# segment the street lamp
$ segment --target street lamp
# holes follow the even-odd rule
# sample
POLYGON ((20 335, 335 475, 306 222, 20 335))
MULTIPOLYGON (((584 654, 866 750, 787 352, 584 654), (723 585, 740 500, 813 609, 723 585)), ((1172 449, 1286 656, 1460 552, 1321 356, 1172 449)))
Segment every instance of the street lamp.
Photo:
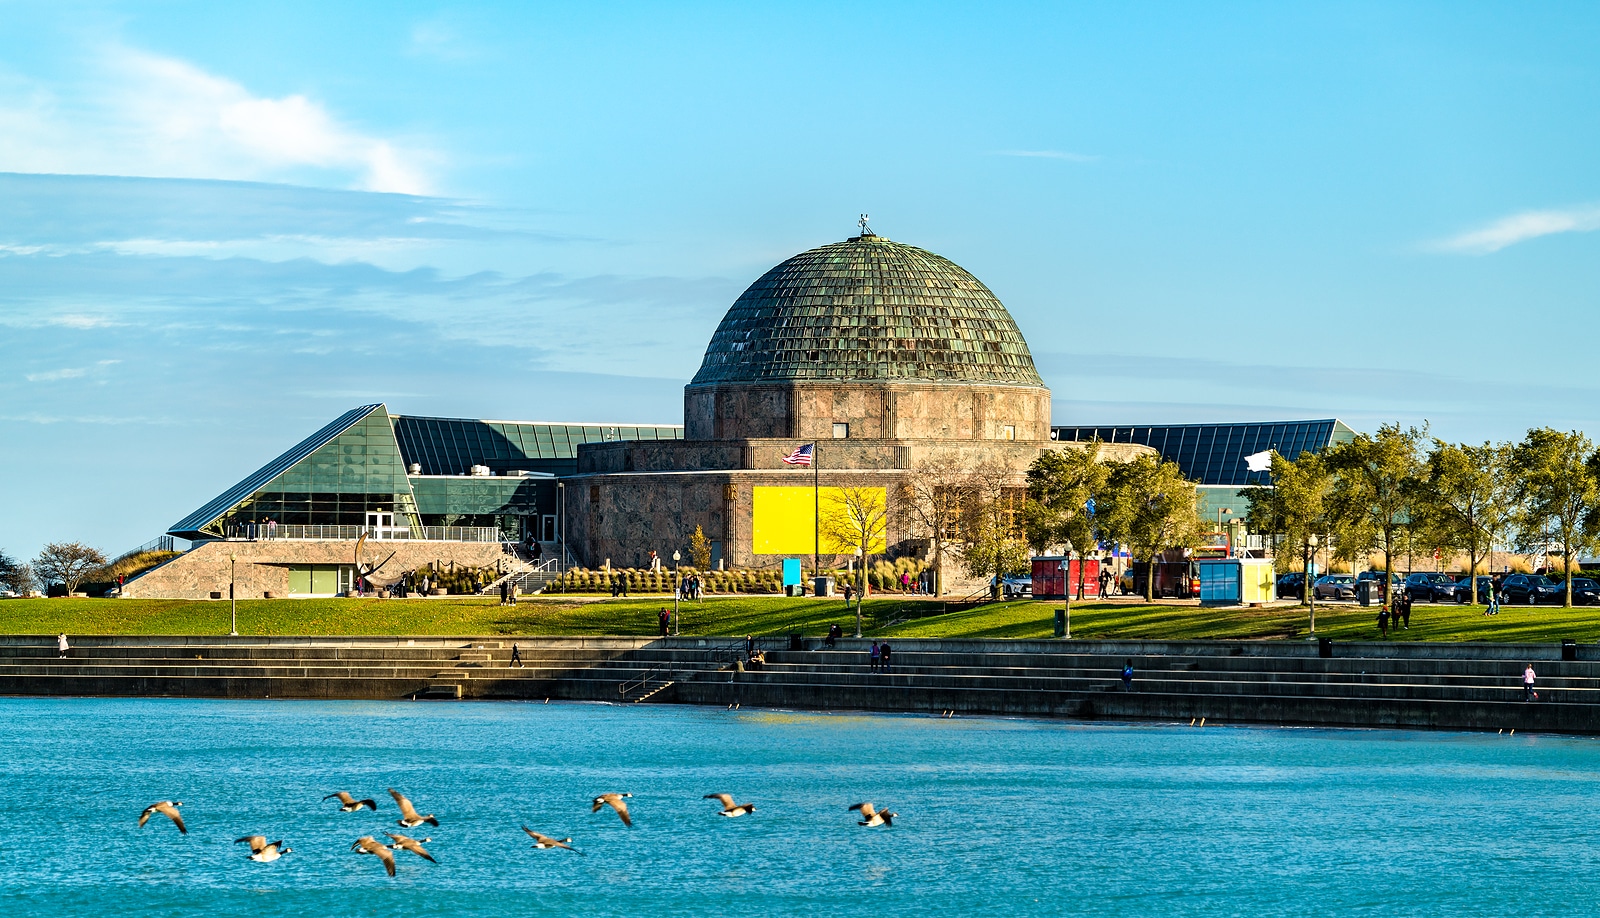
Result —
POLYGON ((1308 550, 1303 588, 1308 606, 1309 626, 1309 634, 1308 639, 1314 639, 1316 635, 1315 628, 1315 594, 1312 582, 1318 538, 1316 534, 1310 534, 1307 540, 1308 550))
POLYGON ((557 517, 559 546, 557 564, 557 569, 564 573, 566 569, 564 482, 557 481, 556 485, 557 489, 557 517))
POLYGON ((230 553, 230 588, 229 592, 231 611, 231 625, 230 636, 238 636, 237 627, 237 607, 236 600, 235 575, 236 553, 230 553))
POLYGON ((854 636, 858 639, 862 637, 862 592, 865 580, 863 559, 861 547, 857 547, 854 552, 854 558, 852 563, 855 568, 853 572, 853 578, 856 582, 856 627, 854 636))
POLYGON ((678 564, 681 558, 681 553, 675 550, 672 556, 674 563, 674 570, 673 574, 674 588, 673 632, 675 636, 680 635, 679 622, 679 599, 681 592, 681 583, 678 573, 678 564))
MULTIPOLYGON (((1071 596, 1070 571, 1070 561, 1065 559, 1060 562, 1059 567, 1062 573, 1062 581, 1064 597, 1064 630, 1063 639, 1070 639, 1070 610, 1071 596)), ((1080 565, 1083 563, 1080 558, 1080 565)))

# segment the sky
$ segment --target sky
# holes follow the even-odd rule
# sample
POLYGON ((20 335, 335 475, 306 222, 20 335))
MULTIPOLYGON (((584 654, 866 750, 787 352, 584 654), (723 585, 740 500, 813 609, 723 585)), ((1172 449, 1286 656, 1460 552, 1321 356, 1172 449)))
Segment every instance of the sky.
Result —
POLYGON ((787 256, 852 235, 862 212, 879 234, 943 254, 981 278, 1012 311, 1053 394, 1056 424, 1138 424, 1338 417, 1357 428, 1423 423, 1447 441, 1510 440, 1541 424, 1600 433, 1592 322, 1600 284, 1600 5, 1589 3, 895 3, 720 4, 0 2, 0 551, 27 559, 46 541, 84 540, 114 555, 139 545, 348 408, 380 400, 400 414, 550 421, 681 423, 681 394, 722 314, 748 283, 787 256))

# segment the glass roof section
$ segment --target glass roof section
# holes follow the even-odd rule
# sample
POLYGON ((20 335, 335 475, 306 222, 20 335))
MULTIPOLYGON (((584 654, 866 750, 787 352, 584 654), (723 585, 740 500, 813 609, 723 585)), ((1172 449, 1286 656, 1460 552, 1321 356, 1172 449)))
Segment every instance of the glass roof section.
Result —
POLYGON ((667 440, 683 438, 681 425, 642 426, 564 424, 393 416, 394 431, 405 465, 420 464, 424 475, 466 475, 474 465, 488 466, 495 474, 518 470, 571 474, 575 471, 578 444, 622 440, 667 440))
POLYGON ((1271 485, 1270 474, 1266 472, 1249 473, 1243 457, 1262 451, 1275 449, 1285 457, 1296 458, 1303 452, 1319 453, 1328 446, 1353 439, 1356 432, 1336 419, 1219 424, 1092 427, 1057 426, 1052 428, 1053 438, 1059 441, 1086 442, 1097 438, 1105 442, 1139 443, 1154 448, 1164 459, 1176 462, 1187 477, 1203 485, 1271 485))

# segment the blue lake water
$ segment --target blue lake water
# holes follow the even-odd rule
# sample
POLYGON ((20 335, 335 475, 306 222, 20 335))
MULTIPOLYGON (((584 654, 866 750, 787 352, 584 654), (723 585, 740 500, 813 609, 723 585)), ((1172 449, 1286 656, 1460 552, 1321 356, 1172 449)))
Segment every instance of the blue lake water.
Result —
POLYGON ((0 896, 7 914, 508 915, 820 914, 1379 915, 1592 915, 1600 898, 1596 835, 1600 822, 1600 742, 1572 737, 1131 725, 568 704, 28 699, 0 699, 0 896), (431 836, 438 867, 402 852, 392 881, 374 858, 347 851, 355 837, 397 828, 389 787, 401 788, 443 824, 407 834, 431 836), (284 840, 296 850, 274 864, 249 863, 235 837, 259 833, 284 840), (891 829, 859 829, 847 806, 863 799, 886 804, 901 815, 891 829), (159 816, 137 829, 139 811, 164 797, 185 801, 186 837, 159 816), (634 829, 588 803, 604 791, 631 791, 634 829), (531 849, 519 825, 570 837, 587 855, 531 849), (751 817, 722 819, 702 794, 726 791, 759 807, 751 817), (322 795, 343 789, 380 799, 380 811, 343 814, 322 795))

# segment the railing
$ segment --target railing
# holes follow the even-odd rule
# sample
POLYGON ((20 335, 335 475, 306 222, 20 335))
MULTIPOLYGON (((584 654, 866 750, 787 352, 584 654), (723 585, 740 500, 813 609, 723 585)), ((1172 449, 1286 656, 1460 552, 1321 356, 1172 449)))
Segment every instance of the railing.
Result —
POLYGON ((430 526, 422 527, 420 533, 407 526, 373 527, 354 525, 311 525, 268 523, 250 523, 231 526, 226 529, 226 538, 233 540, 258 541, 287 540, 336 540, 353 541, 364 535, 373 540, 412 540, 478 542, 498 542, 502 540, 501 530, 496 527, 448 527, 430 526))
POLYGON ((625 697, 635 690, 644 688, 654 682, 666 682, 675 681, 675 661, 669 660, 646 671, 638 678, 619 684, 618 690, 620 695, 625 697), (658 674, 665 674, 664 678, 658 674))

